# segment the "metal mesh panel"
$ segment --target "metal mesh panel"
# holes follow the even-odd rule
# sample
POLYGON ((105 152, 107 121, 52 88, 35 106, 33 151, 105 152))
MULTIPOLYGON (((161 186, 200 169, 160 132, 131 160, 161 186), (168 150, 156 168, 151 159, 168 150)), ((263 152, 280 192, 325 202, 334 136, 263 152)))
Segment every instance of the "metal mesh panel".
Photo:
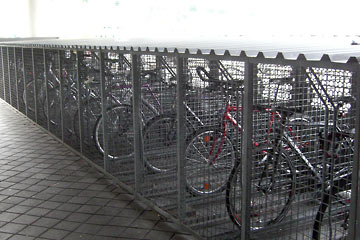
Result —
POLYGON ((157 205, 174 215, 177 215, 177 178, 176 174, 177 160, 177 126, 175 102, 176 96, 176 57, 141 55, 141 114, 143 125, 143 142, 145 173, 145 177, 144 182, 141 187, 141 193, 152 201, 157 205))
POLYGON ((186 97, 187 111, 187 120, 194 128, 187 138, 185 154, 185 176, 187 189, 186 206, 188 217, 185 222, 205 238, 225 239, 236 237, 237 229, 230 219, 226 207, 226 201, 227 183, 233 169, 241 153, 241 132, 242 92, 244 76, 244 63, 235 61, 224 61, 197 59, 191 58, 188 62, 188 67, 191 77, 186 97))
POLYGON ((11 105, 15 108, 17 109, 18 108, 17 99, 17 87, 15 75, 15 69, 16 71, 15 64, 15 55, 14 48, 9 48, 8 59, 9 57, 9 80, 11 96, 11 105))
POLYGON ((2 49, 3 67, 4 88, 4 92, 5 96, 4 100, 10 104, 11 104, 11 100, 10 96, 11 94, 10 90, 9 77, 9 66, 8 49, 7 47, 3 47, 2 49))
POLYGON ((103 165, 103 156, 97 147, 96 134, 96 126, 101 116, 101 103, 100 80, 99 58, 96 52, 77 50, 78 60, 78 80, 79 82, 80 100, 81 111, 75 112, 73 120, 74 133, 77 139, 82 142, 82 154, 99 165, 103 165))
POLYGON ((75 149, 80 149, 79 142, 76 137, 75 132, 74 126, 73 126, 75 118, 78 118, 78 98, 77 79, 76 58, 76 54, 73 50, 60 51, 60 55, 62 70, 62 94, 63 110, 64 120, 63 124, 64 132, 64 142, 70 145, 75 149))
POLYGON ((59 56, 58 51, 54 50, 47 50, 46 53, 46 66, 47 82, 46 80, 47 86, 47 95, 45 98, 43 106, 43 110, 49 124, 49 131, 51 132, 59 138, 62 139, 62 126, 61 117, 62 111, 61 113, 60 98, 60 83, 59 56))
POLYGON ((22 49, 20 48, 15 48, 15 56, 16 60, 15 67, 15 77, 17 89, 17 93, 18 105, 18 110, 24 114, 26 114, 26 109, 24 100, 23 96, 24 90, 24 77, 22 51, 22 49))
MULTIPOLYGON (((106 146, 108 150, 107 162, 108 170, 115 176, 130 185, 134 185, 134 138, 133 117, 132 94, 132 86, 131 69, 132 65, 130 55, 121 53, 116 51, 112 51, 104 53, 104 59, 105 97, 105 104, 107 125, 105 127, 105 131, 107 135, 107 144, 106 146)), ((103 137, 103 128, 104 120, 102 117, 99 121, 96 129, 98 141, 98 148, 100 151, 104 151, 103 137)))
POLYGON ((3 72, 3 55, 2 51, 3 53, 2 47, 0 47, 0 67, 1 65, 0 72, 0 98, 5 99, 4 92, 4 87, 3 72))
POLYGON ((341 68, 340 64, 326 68, 303 66, 299 63, 274 59, 266 63, 260 58, 252 58, 244 63, 238 57, 193 54, 156 53, 132 51, 108 50, 11 48, 0 47, 0 97, 4 97, 14 106, 44 127, 48 127, 52 133, 124 183, 185 224, 206 239, 240 239, 240 233, 245 231, 244 223, 249 220, 251 239, 342 239, 348 234, 354 153, 355 127, 358 123, 355 118, 355 73, 341 68), (184 110, 184 132, 178 133, 182 120, 177 114, 184 110), (251 172, 242 172, 247 163, 251 165, 251 172), (184 156, 179 162, 180 150, 184 144, 184 156), (134 111, 139 110, 139 119, 134 119, 134 111), (184 142, 177 142, 183 133, 185 137, 184 142), (141 129, 134 129, 134 124, 140 123, 141 129), (143 162, 138 161, 134 156, 143 157, 143 162), (248 188, 243 190, 244 183, 249 183, 248 188), (248 195, 250 199, 249 204, 244 201, 248 195), (243 90, 250 86, 250 93, 243 90), (179 102, 184 94, 185 102, 179 102))
POLYGON ((45 113, 44 108, 44 104, 46 95, 45 86, 46 88, 45 78, 44 61, 43 50, 41 49, 33 49, 34 69, 34 74, 36 86, 30 86, 32 87, 36 87, 36 94, 37 92, 36 99, 36 105, 37 123, 42 126, 46 128, 47 128, 47 122, 45 113))
POLYGON ((350 173, 353 156, 353 138, 351 134, 355 126, 351 124, 355 116, 351 109, 351 102, 355 102, 351 97, 351 73, 342 70, 303 68, 271 64, 258 64, 254 70, 255 79, 254 92, 254 105, 253 124, 255 144, 253 149, 251 191, 251 211, 250 216, 252 236, 257 237, 263 237, 275 239, 312 239, 314 220, 325 196, 334 195, 326 191, 325 186, 336 189, 341 188, 340 194, 349 189, 349 179, 345 175, 350 173), (329 185, 329 179, 334 183, 329 185))
POLYGON ((34 81, 33 70, 32 53, 32 49, 25 48, 23 49, 24 59, 24 74, 25 84, 24 86, 25 88, 22 94, 22 99, 27 109, 27 116, 34 121, 35 121, 35 91, 34 84, 33 79, 34 81))
POLYGON ((9 61, 9 80, 10 86, 11 100, 11 104, 14 108, 18 108, 17 97, 17 85, 15 71, 16 70, 15 65, 15 57, 14 48, 9 48, 9 55, 8 53, 9 61))

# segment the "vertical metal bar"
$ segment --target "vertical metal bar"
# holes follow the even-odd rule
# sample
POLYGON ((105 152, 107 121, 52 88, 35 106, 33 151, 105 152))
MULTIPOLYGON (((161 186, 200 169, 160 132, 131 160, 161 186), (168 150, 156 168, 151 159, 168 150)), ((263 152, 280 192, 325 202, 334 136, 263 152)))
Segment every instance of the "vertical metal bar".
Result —
POLYGON ((15 83, 16 99, 16 108, 20 111, 19 94, 18 81, 18 77, 17 70, 18 72, 17 65, 17 60, 16 51, 16 47, 14 47, 14 77, 15 83))
POLYGON ((11 88, 12 90, 11 85, 12 85, 11 82, 11 69, 10 62, 9 49, 10 47, 7 48, 7 54, 8 64, 7 68, 8 66, 8 81, 9 85, 8 83, 9 89, 9 104, 12 105, 12 97, 11 88))
POLYGON ((25 107, 25 113, 27 117, 29 116, 27 99, 27 93, 26 82, 26 78, 25 61, 24 52, 24 48, 22 48, 22 60, 23 76, 23 83, 24 87, 23 94, 23 99, 25 107))
POLYGON ((359 164, 360 154, 359 149, 360 151, 360 121, 359 123, 360 115, 360 83, 359 85, 360 69, 354 73, 353 80, 353 96, 356 95, 356 102, 355 106, 356 108, 355 119, 356 119, 355 123, 354 156, 354 160, 352 174, 351 196, 350 213, 348 236, 347 240, 348 239, 360 239, 360 220, 359 222, 360 214, 360 199, 359 195, 360 189, 359 179, 360 173, 359 164))
POLYGON ((64 96, 63 97, 64 92, 63 90, 64 86, 63 81, 62 64, 62 60, 61 56, 62 52, 61 50, 58 50, 58 61, 59 71, 60 91, 59 97, 60 99, 60 112, 61 132, 61 139, 63 143, 64 141, 64 135, 65 131, 64 126, 64 104, 63 100, 64 96))
POLYGON ((77 90, 77 103, 79 123, 78 130, 79 128, 79 134, 80 148, 80 152, 83 153, 83 142, 84 138, 83 121, 83 114, 82 114, 84 110, 82 102, 82 93, 80 73, 81 73, 80 68, 80 57, 82 60, 82 56, 83 58, 82 52, 80 52, 78 48, 76 51, 76 66, 77 80, 76 84, 77 90), (81 54, 81 56, 78 55, 81 54))
POLYGON ((35 118, 35 122, 38 123, 38 93, 37 80, 35 66, 34 48, 32 48, 32 72, 34 87, 34 106, 35 118))
POLYGON ((50 127, 49 104, 49 83, 48 78, 47 65, 46 52, 45 48, 43 48, 43 52, 44 68, 44 72, 45 84, 44 82, 45 90, 46 108, 46 112, 47 120, 46 118, 47 124, 47 128, 50 132, 50 127))
POLYGON ((6 92, 5 77, 4 62, 4 48, 6 47, 1 47, 1 54, 2 64, 1 62, 2 66, 2 74, 3 90, 3 100, 6 101, 6 92))
POLYGON ((186 132, 184 124, 185 124, 185 111, 184 107, 185 93, 184 63, 184 58, 177 55, 176 59, 177 87, 177 91, 176 95, 177 97, 176 101, 177 119, 177 180, 178 196, 177 200, 178 208, 178 217, 182 222, 186 216, 186 205, 185 200, 186 192, 185 169, 185 144, 186 132))
POLYGON ((103 142, 104 158, 103 156, 104 162, 104 169, 106 172, 109 171, 109 166, 110 166, 109 162, 108 139, 109 141, 108 126, 107 103, 106 90, 105 74, 104 53, 100 50, 99 51, 99 55, 100 75, 100 80, 101 96, 102 116, 103 126, 102 124, 103 130, 102 128, 103 134, 103 142))
POLYGON ((241 173, 242 178, 241 181, 243 193, 242 198, 242 208, 241 217, 242 221, 241 234, 241 239, 250 239, 250 218, 251 184, 251 173, 252 145, 253 123, 253 64, 246 60, 245 65, 245 79, 244 83, 243 122, 242 156, 242 175, 241 173))
POLYGON ((134 138, 135 168, 135 193, 138 194, 141 192, 141 186, 144 180, 143 157, 142 133, 142 126, 140 109, 141 103, 141 92, 140 69, 140 59, 139 55, 132 54, 132 77, 133 95, 132 99, 133 107, 133 118, 134 138))

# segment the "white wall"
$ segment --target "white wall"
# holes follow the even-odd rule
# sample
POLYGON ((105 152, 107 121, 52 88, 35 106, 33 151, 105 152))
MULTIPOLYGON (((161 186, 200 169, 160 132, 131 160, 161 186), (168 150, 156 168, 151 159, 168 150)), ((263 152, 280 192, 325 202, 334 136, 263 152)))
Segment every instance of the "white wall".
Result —
POLYGON ((28 0, 0 0, 0 38, 24 37, 27 37, 31 35, 29 24, 29 9, 28 0))
POLYGON ((360 4, 360 0, 345 0, 339 1, 321 0, 234 0, 100 0, 0 0, 1 8, 9 8, 0 17, 1 23, 0 36, 34 36, 38 37, 51 36, 57 36, 66 38, 107 37, 122 39, 142 37, 161 38, 165 37, 184 38, 194 37, 198 38, 220 36, 236 36, 249 34, 276 35, 302 34, 306 35, 313 34, 317 35, 326 34, 349 35, 360 34, 360 29, 357 25, 360 4))

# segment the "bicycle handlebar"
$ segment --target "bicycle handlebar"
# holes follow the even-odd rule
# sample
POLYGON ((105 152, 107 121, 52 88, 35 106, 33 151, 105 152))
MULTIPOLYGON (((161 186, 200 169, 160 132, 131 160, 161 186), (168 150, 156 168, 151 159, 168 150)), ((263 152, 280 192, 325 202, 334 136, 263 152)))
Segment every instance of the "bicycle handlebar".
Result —
MULTIPOLYGON (((233 81, 223 81, 215 78, 210 75, 210 74, 204 67, 198 66, 196 69, 197 74, 202 81, 216 84, 216 88, 218 86, 220 86, 227 89, 228 90, 243 90, 243 88, 242 88, 244 84, 243 80, 233 81), (234 86, 236 83, 236 87, 234 88, 228 88, 230 87, 225 85, 227 85, 234 86)), ((213 89, 210 90, 215 90, 215 89, 213 85, 213 89)))

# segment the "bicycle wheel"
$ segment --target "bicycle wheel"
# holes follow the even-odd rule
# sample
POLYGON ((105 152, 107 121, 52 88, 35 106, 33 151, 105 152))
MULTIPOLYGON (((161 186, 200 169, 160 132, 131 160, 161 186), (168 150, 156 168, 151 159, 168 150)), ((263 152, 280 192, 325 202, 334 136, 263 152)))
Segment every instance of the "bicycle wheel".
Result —
MULTIPOLYGON (((295 187, 295 171, 288 157, 285 152, 280 157, 276 157, 271 148, 265 147, 258 147, 254 149, 252 163, 251 188, 251 195, 250 218, 252 230, 259 230, 269 225, 282 221, 290 207, 294 195, 295 187)), ((242 186, 241 177, 242 166, 240 161, 237 166, 233 168, 229 177, 226 190, 226 206, 230 218, 240 229, 242 224, 242 219, 241 215, 242 209, 242 186)))
MULTIPOLYGON (((24 88, 22 95, 22 100, 29 111, 35 112, 35 96, 34 81, 32 80, 26 84, 26 91, 24 88)), ((38 97, 37 102, 41 102, 43 97, 42 87, 41 80, 37 80, 37 86, 38 90, 37 99, 38 97)))
MULTIPOLYGON (((176 155, 177 151, 177 123, 175 114, 163 114, 155 117, 148 121, 143 130, 144 163, 151 171, 156 172, 167 172, 176 169, 177 165, 176 155)), ((193 132, 193 128, 190 123, 186 122, 185 127, 187 136, 193 132)))
POLYGON ((226 182, 235 162, 235 149, 230 139, 221 132, 212 128, 205 127, 194 133, 194 135, 189 138, 185 152, 185 174, 188 191, 195 195, 205 195, 223 191, 226 186, 226 182))
MULTIPOLYGON (((117 105, 108 109, 106 113, 108 123, 106 127, 108 135, 107 134, 108 153, 108 157, 114 160, 125 157, 128 157, 132 155, 134 150, 133 142, 134 142, 133 118, 132 111, 132 105, 122 104, 121 105, 117 105)), ((94 130, 94 138, 95 144, 98 150, 104 155, 103 128, 103 118, 101 115, 97 120, 94 130)))

